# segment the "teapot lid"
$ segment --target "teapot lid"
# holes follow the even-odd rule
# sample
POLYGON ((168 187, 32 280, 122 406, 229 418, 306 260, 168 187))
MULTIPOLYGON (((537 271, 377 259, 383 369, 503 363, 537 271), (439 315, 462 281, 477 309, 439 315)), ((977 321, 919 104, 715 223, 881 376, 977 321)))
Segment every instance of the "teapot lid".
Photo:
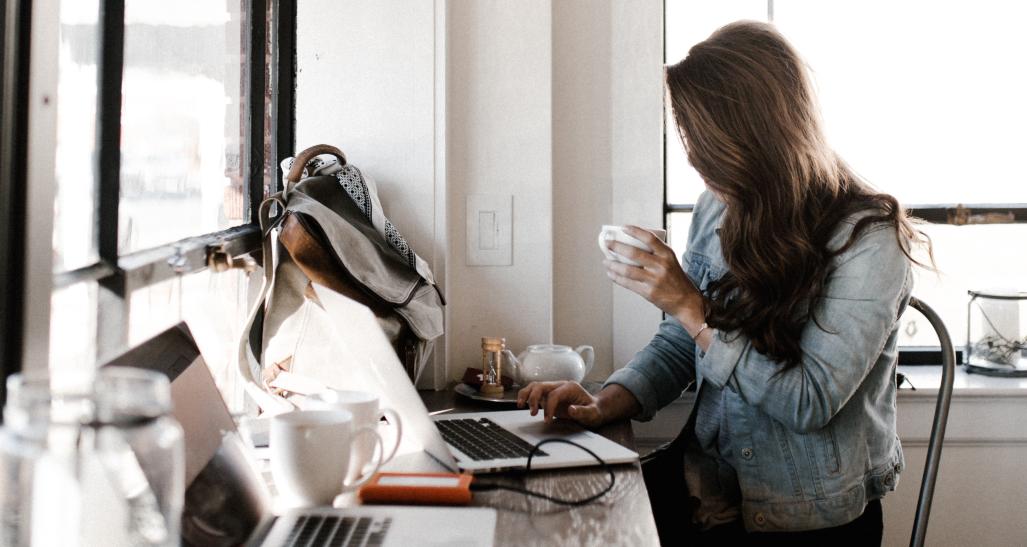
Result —
POLYGON ((553 353, 558 352, 573 351, 570 346, 554 344, 534 344, 527 347, 527 351, 532 351, 549 352, 553 353))

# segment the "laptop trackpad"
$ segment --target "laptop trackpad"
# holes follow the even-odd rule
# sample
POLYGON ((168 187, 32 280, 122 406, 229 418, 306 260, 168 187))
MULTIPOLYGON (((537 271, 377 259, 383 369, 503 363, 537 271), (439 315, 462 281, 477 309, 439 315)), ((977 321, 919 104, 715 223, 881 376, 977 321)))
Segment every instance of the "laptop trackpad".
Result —
POLYGON ((528 423, 509 424, 519 434, 532 437, 538 440, 556 437, 580 443, 587 442, 592 435, 580 426, 572 422, 562 421, 556 421, 548 424, 541 420, 528 423))

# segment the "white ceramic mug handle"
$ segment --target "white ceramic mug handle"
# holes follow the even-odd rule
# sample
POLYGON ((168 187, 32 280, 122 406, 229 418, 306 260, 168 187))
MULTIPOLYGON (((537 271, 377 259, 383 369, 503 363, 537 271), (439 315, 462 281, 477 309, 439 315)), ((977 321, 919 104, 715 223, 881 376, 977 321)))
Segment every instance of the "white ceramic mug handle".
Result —
POLYGON ((377 456, 373 469, 350 484, 347 484, 345 478, 343 481, 343 492, 351 491, 361 486, 369 481, 379 470, 384 461, 382 457, 384 453, 382 438, 375 429, 369 426, 365 426, 356 430, 351 438, 350 449, 350 458, 355 457, 354 450, 358 447, 357 438, 361 435, 373 435, 378 445, 378 450, 374 452, 377 456))
POLYGON ((395 442, 388 454, 382 458, 382 464, 386 463, 394 457, 400 445, 402 437, 402 422, 398 413, 394 410, 390 408, 380 409, 378 416, 379 422, 382 417, 387 419, 389 423, 395 426, 396 434, 395 442))
POLYGON ((593 367, 595 358, 594 349, 592 346, 587 345, 583 345, 575 348, 575 351, 581 355, 585 363, 585 375, 586 377, 593 367))

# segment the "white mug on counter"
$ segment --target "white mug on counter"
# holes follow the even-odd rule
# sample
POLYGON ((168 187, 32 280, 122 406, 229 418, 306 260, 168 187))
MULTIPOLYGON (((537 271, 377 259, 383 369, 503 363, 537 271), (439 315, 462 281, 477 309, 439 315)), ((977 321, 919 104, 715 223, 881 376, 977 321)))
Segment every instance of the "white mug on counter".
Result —
POLYGON ((330 505, 336 496, 345 491, 351 491, 367 482, 382 465, 381 438, 373 427, 356 427, 353 414, 347 410, 334 409, 330 410, 299 410, 276 415, 271 420, 270 435, 271 469, 276 488, 288 506, 299 507, 330 505), (366 438, 379 445, 379 452, 371 470, 353 480, 348 477, 351 460, 361 445, 359 441, 366 438))
MULTIPOLYGON (((360 391, 327 389, 306 397, 301 405, 303 409, 314 410, 336 409, 348 411, 353 414, 355 428, 372 428, 381 435, 382 418, 385 418, 394 430, 394 441, 390 443, 391 448, 384 450, 385 445, 380 436, 381 464, 389 462, 395 455, 400 445, 402 434, 402 422, 397 412, 388 408, 380 408, 379 398, 376 394, 360 391)), ((372 437, 364 437, 356 441, 357 447, 350 462, 348 478, 353 479, 361 475, 364 468, 374 461, 375 441, 372 437)))
MULTIPOLYGON (((641 266, 638 262, 615 253, 606 247, 606 241, 617 241, 638 248, 647 252, 652 252, 652 248, 635 238, 626 233, 623 226, 611 225, 603 225, 598 238, 598 243, 601 250, 607 259, 620 262, 634 266, 641 266)), ((651 232, 660 240, 666 242, 667 232, 662 229, 655 229, 643 228, 647 231, 651 232)))

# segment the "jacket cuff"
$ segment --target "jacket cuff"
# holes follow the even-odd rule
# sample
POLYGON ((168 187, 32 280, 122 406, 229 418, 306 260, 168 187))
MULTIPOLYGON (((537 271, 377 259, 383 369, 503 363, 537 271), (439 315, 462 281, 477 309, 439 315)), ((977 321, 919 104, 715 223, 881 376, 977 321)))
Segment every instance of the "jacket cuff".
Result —
POLYGON ((704 356, 696 365, 704 381, 710 381, 719 388, 723 388, 727 384, 748 344, 748 340, 743 336, 739 334, 734 335, 731 339, 727 339, 719 332, 715 332, 704 356))
POLYGON ((604 382, 603 387, 613 384, 620 385, 629 391, 641 405, 642 411, 632 418, 639 421, 650 421, 657 411, 658 395, 652 383, 644 374, 629 365, 616 371, 604 382))

